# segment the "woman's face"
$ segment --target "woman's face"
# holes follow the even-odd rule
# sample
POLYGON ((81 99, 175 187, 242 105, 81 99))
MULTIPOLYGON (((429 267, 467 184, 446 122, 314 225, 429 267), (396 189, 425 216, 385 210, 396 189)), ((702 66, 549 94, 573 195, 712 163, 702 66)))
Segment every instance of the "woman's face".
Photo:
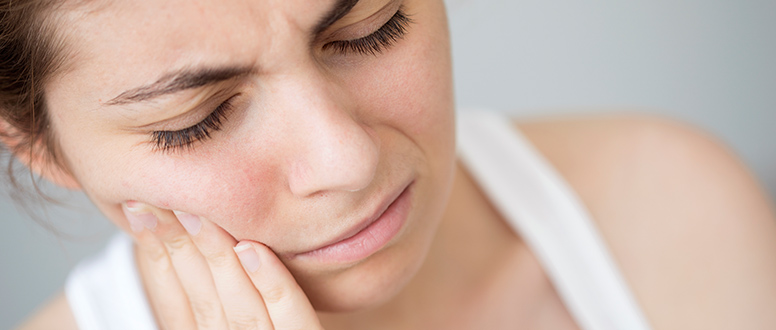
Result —
POLYGON ((53 127, 74 178, 102 211, 123 230, 130 230, 120 204, 130 200, 198 215, 219 225, 238 240, 257 240, 272 248, 290 269, 317 309, 349 310, 378 303, 393 296, 417 270, 434 235, 449 192, 454 164, 454 132, 448 33, 442 0, 147 0, 115 0, 69 10, 59 23, 67 44, 74 51, 61 74, 46 87, 53 127), (351 245, 356 253, 303 254, 347 235, 399 196, 406 196, 407 213, 398 212, 400 229, 387 243, 366 254, 351 245), (391 40, 385 45, 374 36, 391 40), (357 2, 348 12, 348 3, 357 2))

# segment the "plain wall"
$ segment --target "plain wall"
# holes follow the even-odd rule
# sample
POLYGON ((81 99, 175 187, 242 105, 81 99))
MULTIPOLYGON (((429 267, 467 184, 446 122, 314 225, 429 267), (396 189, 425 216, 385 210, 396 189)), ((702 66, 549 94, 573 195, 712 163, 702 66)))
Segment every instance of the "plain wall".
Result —
MULTIPOLYGON (((650 113, 671 117, 697 125, 716 135, 742 157, 772 194, 776 192, 776 130, 770 128, 776 120, 776 2, 751 0, 727 1, 711 0, 559 1, 451 0, 450 12, 457 100, 461 107, 472 106, 501 110, 520 116, 528 116, 620 111, 650 113)), ((0 195, 0 274, 0 328, 9 328, 62 286, 67 272, 81 258, 98 250, 114 230, 80 194, 66 201, 68 208, 49 208, 47 222, 75 239, 60 238, 23 215, 7 197, 0 195)))

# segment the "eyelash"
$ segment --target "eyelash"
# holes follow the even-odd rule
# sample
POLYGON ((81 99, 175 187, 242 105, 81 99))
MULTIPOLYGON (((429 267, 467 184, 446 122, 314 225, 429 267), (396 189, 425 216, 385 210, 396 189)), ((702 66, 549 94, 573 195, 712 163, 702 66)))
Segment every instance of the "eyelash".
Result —
POLYGON ((355 53, 363 55, 376 55, 394 44, 405 35, 410 24, 414 22, 404 11, 401 7, 389 21, 384 24, 381 28, 369 35, 358 39, 335 41, 328 43, 323 46, 323 50, 332 49, 341 54, 355 53))
MULTIPOLYGON (((376 55, 383 52, 387 48, 393 45, 407 33, 407 28, 413 21, 404 12, 402 7, 381 28, 369 35, 358 39, 336 41, 325 44, 322 49, 332 49, 336 52, 343 54, 354 53, 364 55, 376 55)), ((178 150, 182 148, 190 148, 194 142, 203 141, 209 139, 213 131, 219 131, 222 127, 222 122, 226 120, 226 115, 232 108, 232 97, 216 107, 210 115, 200 122, 190 127, 175 131, 155 131, 151 133, 154 149, 166 152, 178 150)))
POLYGON ((225 121, 227 113, 231 110, 233 106, 232 102, 234 96, 222 103, 217 107, 204 119, 200 122, 190 127, 181 130, 173 131, 156 131, 152 132, 152 141, 154 149, 166 152, 171 151, 175 151, 181 148, 190 148, 194 142, 206 140, 210 138, 213 131, 219 131, 222 127, 223 121, 225 121))

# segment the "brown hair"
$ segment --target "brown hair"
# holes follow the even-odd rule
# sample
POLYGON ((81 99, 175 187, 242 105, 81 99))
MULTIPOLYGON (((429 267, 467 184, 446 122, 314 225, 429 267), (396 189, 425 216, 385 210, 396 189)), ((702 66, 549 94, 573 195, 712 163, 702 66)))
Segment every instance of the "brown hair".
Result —
POLYGON ((14 187, 19 188, 14 176, 13 155, 29 154, 29 159, 42 159, 51 164, 55 164, 66 170, 57 154, 57 146, 50 128, 43 85, 61 68, 64 56, 63 38, 57 38, 53 28, 53 12, 65 1, 49 0, 0 0, 0 116, 4 124, 0 133, 10 152, 8 156, 8 167, 9 177, 14 187))
POLYGON ((46 83, 63 68, 64 59, 70 54, 65 53, 64 36, 56 34, 57 17, 54 13, 66 3, 73 4, 82 1, 64 0, 0 0, 0 137, 4 143, 0 143, 0 161, 7 158, 7 173, 5 177, 9 182, 9 196, 15 200, 17 205, 26 211, 27 215, 45 228, 57 233, 61 232, 45 220, 47 214, 45 201, 61 204, 61 202, 47 195, 41 191, 34 173, 43 169, 31 169, 15 161, 19 158, 57 167, 65 173, 70 173, 63 159, 59 154, 58 147, 50 123, 44 90, 46 83), (18 180, 17 175, 25 172, 29 174, 31 186, 18 180))

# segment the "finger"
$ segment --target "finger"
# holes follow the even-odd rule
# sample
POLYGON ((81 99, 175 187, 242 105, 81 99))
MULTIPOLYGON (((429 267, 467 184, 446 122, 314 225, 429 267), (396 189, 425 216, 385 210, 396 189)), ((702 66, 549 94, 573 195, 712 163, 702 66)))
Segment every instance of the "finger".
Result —
POLYGON ((208 220, 188 213, 175 211, 175 215, 189 234, 209 265, 218 294, 220 298, 227 321, 232 329, 272 329, 272 323, 259 293, 242 267, 235 253, 232 248, 236 243, 235 239, 221 228, 208 220))
POLYGON ((259 243, 248 241, 242 241, 236 245, 234 249, 254 285, 259 291, 266 307, 275 329, 279 330, 294 329, 322 329, 316 313, 309 300, 285 266, 270 249, 259 243))
POLYGON ((188 299, 179 281, 164 244, 148 229, 156 227, 158 221, 155 215, 147 211, 140 211, 136 214, 128 210, 125 204, 121 206, 132 230, 135 243, 136 262, 141 273, 146 274, 143 283, 153 311, 161 329, 195 329, 196 327, 188 299))
POLYGON ((225 329, 227 325, 226 318, 221 305, 208 264, 188 234, 172 211, 128 202, 127 205, 129 210, 140 208, 148 210, 158 218, 158 225, 152 230, 156 237, 163 243, 179 281, 188 299, 192 313, 196 322, 196 329, 225 329))

